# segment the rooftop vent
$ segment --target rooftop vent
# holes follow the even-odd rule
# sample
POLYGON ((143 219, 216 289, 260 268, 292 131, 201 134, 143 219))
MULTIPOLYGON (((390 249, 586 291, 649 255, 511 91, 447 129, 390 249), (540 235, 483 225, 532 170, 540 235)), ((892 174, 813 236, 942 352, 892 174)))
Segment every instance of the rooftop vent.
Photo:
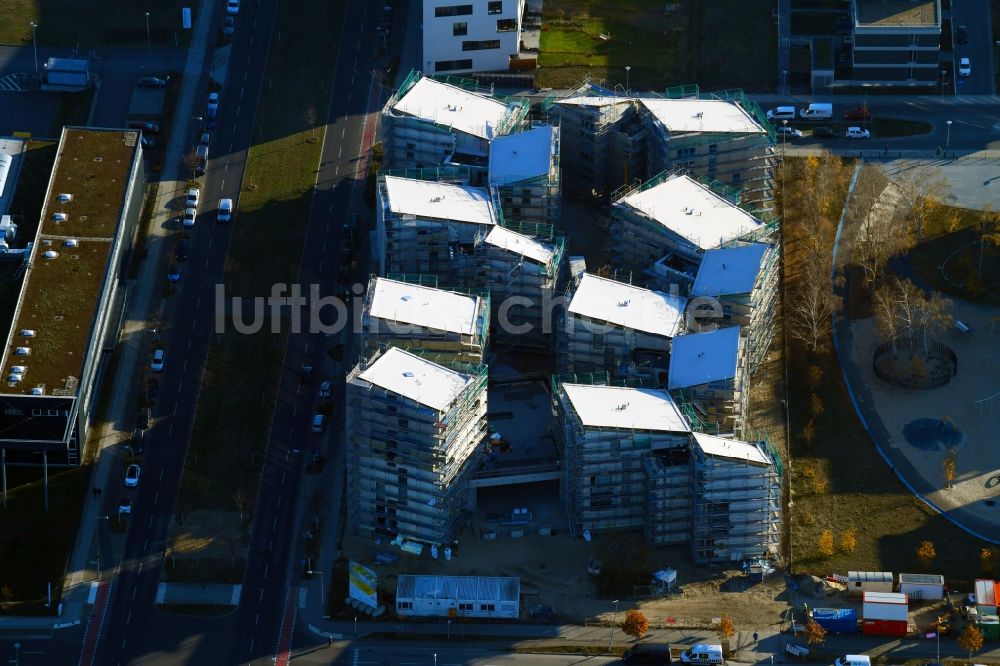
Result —
POLYGON ((704 117, 704 112, 702 111, 700 111, 695 114, 695 117, 700 119, 704 117))
POLYGON ((407 301, 411 300, 412 296, 408 294, 406 294, 400 297, 402 301, 407 301))
POLYGON ((39 396, 44 395, 45 389, 44 385, 39 385, 32 388, 31 391, 31 395, 39 396))
POLYGON ((687 215, 694 215, 695 213, 695 209, 691 208, 687 208, 686 207, 685 212, 687 215))
POLYGON ((618 302, 618 306, 621 307, 627 307, 631 301, 627 299, 622 301, 618 302))
POLYGON ((36 331, 33 329, 23 329, 20 333, 21 336, 31 338, 29 337, 34 337, 36 335, 36 331))
POLYGON ((440 202, 444 200, 445 196, 444 195, 440 195, 433 197, 430 202, 440 202))
POLYGON ((77 239, 70 238, 65 240, 64 245, 67 247, 77 247, 78 243, 77 239))
POLYGON ((61 193, 57 195, 57 200, 62 203, 67 203, 73 201, 73 194, 69 193, 61 193))
POLYGON ((53 221, 60 222, 68 220, 68 215, 62 212, 58 212, 53 215, 53 221))
POLYGON ((52 250, 46 250, 42 255, 44 258, 49 259, 53 259, 57 257, 58 257, 58 253, 56 251, 52 250))
POLYGON ((625 402, 627 403, 623 403, 619 404, 616 408, 616 411, 623 411, 628 407, 629 403, 625 402))
POLYGON ((17 347, 15 350, 15 355, 22 356, 26 356, 30 355, 31 351, 30 347, 17 347))
POLYGON ((411 378, 415 376, 413 372, 409 371, 404 371, 403 374, 404 378, 405 377, 411 378))

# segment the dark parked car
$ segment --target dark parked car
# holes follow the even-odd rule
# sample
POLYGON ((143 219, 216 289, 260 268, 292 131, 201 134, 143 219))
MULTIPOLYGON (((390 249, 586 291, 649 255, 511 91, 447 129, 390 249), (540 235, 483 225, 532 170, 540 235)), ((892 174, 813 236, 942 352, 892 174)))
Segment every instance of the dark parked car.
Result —
POLYGON ((815 138, 820 139, 837 138, 839 134, 831 128, 827 127, 818 127, 813 129, 812 136, 815 138))
POLYGON ((301 365, 301 382, 308 383, 312 381, 314 369, 312 365, 306 364, 301 365))
POLYGON ((159 385, 159 381, 154 378, 150 378, 146 386, 146 400, 149 402, 153 402, 156 398, 158 394, 159 385))
POLYGON ((867 105, 861 105, 863 106, 856 107, 844 112, 843 116, 845 120, 857 120, 868 121, 871 117, 871 112, 867 105))
POLYGON ((158 134, 160 131, 160 127, 156 122, 148 121, 130 121, 127 128, 140 130, 145 133, 152 134, 158 134))
POLYGON ((131 435, 130 447, 134 455, 142 455, 144 448, 143 442, 144 430, 140 428, 136 428, 131 435))
POLYGON ((149 407, 144 407, 139 409, 137 416, 137 427, 141 429, 146 429, 150 427, 151 421, 151 411, 149 407))
POLYGON ((957 30, 957 40, 958 44, 963 45, 968 44, 968 30, 966 26, 960 25, 957 30))
POLYGON ((188 259, 189 251, 189 239, 180 239, 175 248, 175 256, 178 261, 184 261, 188 259))
POLYGON ((147 88, 161 88, 166 87, 170 81, 170 76, 159 77, 146 75, 148 76, 142 76, 138 78, 137 83, 138 87, 147 88))

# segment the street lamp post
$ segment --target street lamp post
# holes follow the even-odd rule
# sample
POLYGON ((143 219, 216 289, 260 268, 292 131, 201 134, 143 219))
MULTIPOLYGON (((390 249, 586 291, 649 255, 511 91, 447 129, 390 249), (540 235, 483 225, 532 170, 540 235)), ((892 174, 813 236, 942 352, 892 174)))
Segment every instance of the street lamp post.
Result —
POLYGON ((946 149, 948 149, 950 145, 950 129, 952 124, 952 120, 947 120, 946 123, 947 130, 946 131, 946 149))
POLYGON ((15 653, 15 663, 14 661, 15 666, 20 666, 20 657, 19 659, 21 643, 14 643, 15 653))
POLYGON ((783 70, 782 72, 783 94, 787 95, 788 91, 788 70, 783 70))
POLYGON ((434 662, 434 666, 437 666, 437 653, 434 653, 433 656, 434 662))
POLYGON ((31 22, 30 24, 32 31, 32 40, 34 52, 34 59, 35 69, 36 75, 38 72, 38 65, 37 46, 36 33, 37 25, 35 22, 31 22))
POLYGON ((947 70, 940 70, 940 78, 941 98, 942 102, 944 100, 945 80, 946 80, 947 70))
POLYGON ((629 82, 630 70, 632 68, 628 65, 625 66, 626 76, 626 94, 628 93, 629 89, 629 82))
POLYGON ((613 646, 614 631, 617 619, 617 615, 619 602, 618 598, 612 602, 615 604, 615 609, 610 634, 609 643, 609 647, 608 649, 610 652, 613 646))
POLYGON ((149 24, 150 12, 145 12, 146 25, 147 41, 147 59, 149 59, 151 52, 150 28, 149 24))

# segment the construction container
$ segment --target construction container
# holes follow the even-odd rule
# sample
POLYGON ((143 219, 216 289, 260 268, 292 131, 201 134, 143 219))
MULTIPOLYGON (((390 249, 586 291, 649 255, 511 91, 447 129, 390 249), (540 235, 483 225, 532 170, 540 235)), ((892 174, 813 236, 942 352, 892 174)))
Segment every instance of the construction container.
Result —
POLYGON ((979 616, 977 624, 985 640, 1000 640, 1000 618, 996 615, 979 616))
POLYGON ((975 582, 975 600, 977 611, 980 615, 997 615, 996 584, 994 580, 977 579, 975 582))
POLYGON ((864 592, 893 592, 894 581, 892 572, 871 572, 849 571, 848 576, 848 592, 852 594, 861 594, 864 592))
POLYGON ((944 577, 940 575, 900 573, 899 578, 899 592, 907 594, 910 600, 935 600, 942 599, 944 595, 944 577))
POLYGON ((834 608, 815 608, 812 612, 812 619, 829 633, 838 634, 856 634, 858 630, 858 620, 856 610, 849 608, 836 609, 834 608))
POLYGON ((863 592, 862 618, 866 621, 870 620, 907 621, 908 613, 908 599, 906 594, 878 592, 863 592))
POLYGON ((906 620, 874 620, 864 619, 862 631, 864 635, 873 636, 881 636, 904 637, 908 634, 908 624, 906 620))

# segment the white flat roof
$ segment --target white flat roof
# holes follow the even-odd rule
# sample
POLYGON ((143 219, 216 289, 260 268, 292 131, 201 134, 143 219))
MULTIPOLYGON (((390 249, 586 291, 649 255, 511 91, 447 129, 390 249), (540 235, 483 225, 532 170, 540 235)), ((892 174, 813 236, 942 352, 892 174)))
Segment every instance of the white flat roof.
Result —
POLYGON ((694 132, 762 134, 767 131, 744 109, 734 101, 711 99, 654 99, 644 98, 639 100, 656 119, 670 131, 679 133, 694 132))
POLYGON ((630 194, 617 201, 614 205, 631 207, 703 249, 718 247, 723 242, 761 227, 763 223, 754 216, 738 207, 686 175, 676 175, 648 189, 630 194))
POLYGON ((529 258, 543 265, 547 265, 553 257, 555 250, 553 246, 542 242, 534 238, 510 230, 500 226, 494 226, 484 240, 490 244, 529 258))
POLYGON ((490 184, 494 186, 504 185, 547 175, 550 169, 555 148, 553 138, 556 128, 549 126, 542 126, 526 131, 494 138, 491 142, 488 171, 490 184))
POLYGON ((693 434, 696 444, 708 455, 767 465, 771 465, 771 459, 754 444, 739 440, 729 439, 702 433, 694 432, 693 434))
POLYGON ((381 278, 376 279, 370 312, 373 317, 465 335, 474 335, 479 303, 479 298, 458 293, 381 278))
POLYGON ((508 111, 508 107, 495 99, 429 78, 423 77, 416 83, 398 100, 393 109, 398 112, 410 115, 472 135, 486 139, 492 138, 496 129, 508 111))
POLYGON ((686 299, 661 292, 649 290, 585 273, 573 296, 568 309, 570 313, 664 337, 674 337, 682 327, 686 299))
POLYGON ((753 243, 748 245, 707 250, 704 254, 694 283, 690 292, 690 296, 716 296, 734 294, 742 294, 751 292, 757 280, 768 245, 760 243, 753 243))
POLYGON ((494 224, 494 218, 489 196, 485 189, 440 182, 409 179, 386 175, 385 182, 391 212, 402 215, 412 215, 422 218, 447 220, 489 225, 494 224))
POLYGON ((380 356, 358 377, 375 385, 415 401, 438 411, 446 411, 451 403, 460 395, 470 380, 469 376, 449 369, 392 346, 380 356))
POLYGON ((690 432, 690 427, 669 395, 663 390, 573 384, 562 384, 567 396, 583 426, 664 432, 690 432))
POLYGON ((740 327, 734 326, 717 329, 711 332, 682 335, 673 339, 668 374, 668 388, 673 389, 690 387, 735 377, 738 363, 740 327))

